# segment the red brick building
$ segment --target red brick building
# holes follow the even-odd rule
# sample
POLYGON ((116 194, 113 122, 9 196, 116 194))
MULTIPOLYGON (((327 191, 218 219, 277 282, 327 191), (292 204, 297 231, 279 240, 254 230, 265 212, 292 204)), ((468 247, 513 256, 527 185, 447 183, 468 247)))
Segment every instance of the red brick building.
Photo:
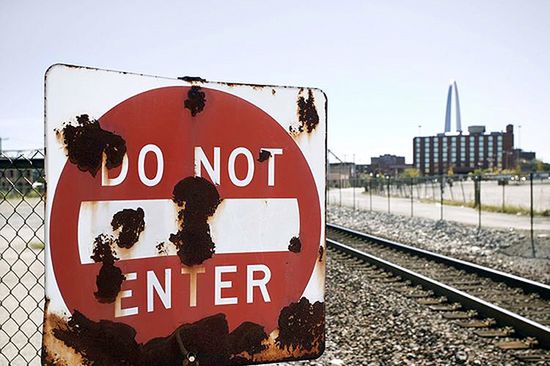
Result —
POLYGON ((451 169, 456 174, 465 174, 478 169, 510 169, 515 167, 513 124, 508 124, 504 132, 497 132, 485 133, 485 126, 470 126, 467 133, 458 132, 454 133, 443 133, 433 136, 413 137, 413 165, 424 175, 436 175, 448 173, 451 169))

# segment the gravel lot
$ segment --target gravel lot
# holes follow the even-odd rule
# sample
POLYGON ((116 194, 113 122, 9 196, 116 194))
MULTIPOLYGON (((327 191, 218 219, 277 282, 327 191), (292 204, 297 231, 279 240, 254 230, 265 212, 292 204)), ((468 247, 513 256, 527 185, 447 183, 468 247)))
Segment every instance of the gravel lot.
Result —
POLYGON ((327 222, 333 223, 367 232, 377 236, 383 237, 469 261, 519 275, 537 281, 550 284, 550 233, 537 232, 536 247, 537 258, 532 258, 529 232, 513 229, 496 229, 484 228, 480 231, 475 227, 453 222, 438 221, 416 217, 412 218, 379 212, 355 211, 349 208, 331 206, 327 211, 327 222))

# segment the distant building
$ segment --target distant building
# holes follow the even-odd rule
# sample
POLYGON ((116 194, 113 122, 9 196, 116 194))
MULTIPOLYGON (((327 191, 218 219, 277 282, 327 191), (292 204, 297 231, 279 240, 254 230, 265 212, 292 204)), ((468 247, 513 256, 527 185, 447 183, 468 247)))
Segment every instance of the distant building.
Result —
POLYGON ((345 162, 341 163, 330 163, 328 167, 327 183, 329 187, 350 187, 351 185, 350 180, 357 176, 356 175, 355 164, 351 162, 345 162))
POLYGON ((373 174, 380 174, 394 176, 398 175, 411 165, 405 165, 405 157, 388 154, 385 154, 378 157, 371 157, 371 164, 370 169, 373 174))
POLYGON ((11 194, 21 195, 25 195, 32 191, 43 192, 44 188, 43 184, 41 182, 41 178, 44 172, 44 158, 16 159, 10 159, 1 155, 0 160, 0 194, 7 196, 11 194))
POLYGON ((367 174, 372 173, 371 164, 355 164, 356 172, 358 175, 363 175, 367 174))
POLYGON ((521 162, 530 162, 534 160, 536 160, 536 153, 534 152, 523 151, 522 149, 514 149, 514 154, 513 152, 514 157, 520 161, 521 162))
POLYGON ((497 132, 485 133, 485 126, 470 126, 467 133, 460 132, 440 134, 433 136, 413 137, 413 165, 424 175, 446 174, 451 168, 454 173, 468 173, 478 169, 510 169, 515 167, 516 159, 514 152, 514 143, 513 124, 508 124, 504 132, 497 132))

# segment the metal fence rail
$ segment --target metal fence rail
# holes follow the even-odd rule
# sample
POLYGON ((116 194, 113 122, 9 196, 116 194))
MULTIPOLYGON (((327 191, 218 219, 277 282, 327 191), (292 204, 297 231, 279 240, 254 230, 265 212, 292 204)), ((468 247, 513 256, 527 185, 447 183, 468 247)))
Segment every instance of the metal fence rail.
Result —
POLYGON ((44 207, 45 203, 44 154, 43 150, 0 152, 0 365, 40 365, 40 356, 44 301, 44 207))

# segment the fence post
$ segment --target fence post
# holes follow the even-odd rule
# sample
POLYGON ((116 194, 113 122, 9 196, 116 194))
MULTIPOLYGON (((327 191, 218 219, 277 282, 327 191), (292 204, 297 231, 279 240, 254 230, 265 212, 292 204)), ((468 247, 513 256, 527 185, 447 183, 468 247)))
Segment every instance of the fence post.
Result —
POLYGON ((339 205, 341 208, 342 204, 342 178, 340 174, 339 185, 339 205))
POLYGON ((442 174, 440 177, 440 207, 440 219, 442 222, 443 218, 443 205, 444 201, 443 197, 444 191, 444 179, 442 174))
MULTIPOLYGON (((353 189, 353 209, 355 212, 356 208, 356 200, 355 193, 356 179, 355 173, 354 171, 354 176, 352 181, 353 189)), ((355 170, 355 167, 354 168, 355 170)))
POLYGON ((478 175, 476 181, 477 181, 476 198, 477 203, 478 207, 478 233, 481 229, 481 175, 478 175))
POLYGON ((370 205, 370 209, 368 210, 372 211, 372 177, 370 177, 369 182, 369 195, 370 205))
POLYGON ((411 177, 410 183, 411 183, 410 187, 411 201, 411 217, 413 217, 413 199, 414 193, 413 189, 414 183, 413 185, 414 179, 414 177, 411 177))
POLYGON ((533 173, 531 172, 529 176, 530 180, 530 233, 531 239, 532 255, 534 259, 536 256, 534 241, 533 219, 534 217, 533 196, 533 173))
POLYGON ((502 179, 502 212, 505 213, 505 189, 507 181, 504 180, 506 179, 502 179))
POLYGON ((388 213, 391 213, 390 206, 390 181, 391 179, 389 175, 387 177, 387 187, 388 203, 388 213))

